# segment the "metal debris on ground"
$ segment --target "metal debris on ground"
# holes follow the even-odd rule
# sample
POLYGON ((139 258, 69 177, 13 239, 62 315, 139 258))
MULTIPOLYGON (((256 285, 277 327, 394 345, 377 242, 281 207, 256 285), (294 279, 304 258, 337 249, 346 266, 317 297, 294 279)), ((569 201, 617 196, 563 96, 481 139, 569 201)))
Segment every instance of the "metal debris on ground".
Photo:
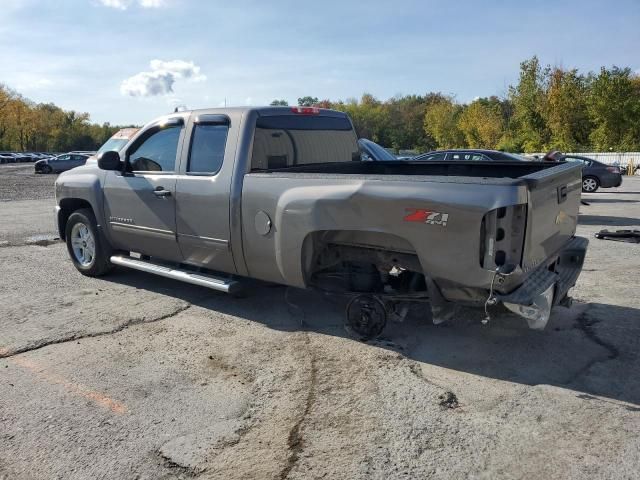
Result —
POLYGON ((603 229, 595 234, 596 238, 600 239, 616 241, 632 243, 640 243, 640 230, 617 230, 613 232, 606 229, 603 229))
POLYGON ((440 401, 439 404, 443 407, 454 409, 459 407, 459 403, 456 395, 452 391, 447 391, 438 397, 440 401))

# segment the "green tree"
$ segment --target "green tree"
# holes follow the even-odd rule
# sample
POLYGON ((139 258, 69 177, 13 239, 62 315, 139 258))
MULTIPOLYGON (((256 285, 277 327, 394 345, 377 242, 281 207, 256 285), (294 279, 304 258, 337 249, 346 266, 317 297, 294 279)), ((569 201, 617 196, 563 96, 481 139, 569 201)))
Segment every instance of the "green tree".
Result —
POLYGON ((640 149, 640 81, 637 76, 634 76, 629 68, 614 67, 610 69, 602 68, 599 74, 590 76, 590 89, 587 102, 587 110, 594 127, 589 136, 593 145, 600 150, 635 150, 640 149))
POLYGON ((438 148, 456 148, 465 146, 464 136, 458 125, 460 117, 463 112, 463 107, 455 102, 452 97, 438 94, 431 98, 429 103, 426 108, 424 119, 424 130, 428 134, 435 140, 438 148))
POLYGON ((298 98, 298 106, 315 106, 318 102, 319 101, 317 97, 305 96, 306 97, 302 97, 298 98))
POLYGON ((289 105, 287 101, 283 99, 275 99, 269 104, 272 106, 287 106, 289 105))
POLYGON ((567 71, 557 67, 549 70, 547 85, 546 117, 550 135, 549 143, 545 147, 549 149, 556 149, 564 151, 575 151, 588 146, 589 140, 589 134, 591 126, 587 111, 587 85, 585 77, 579 74, 575 69, 567 71))
POLYGON ((476 99, 459 115, 458 126, 464 137, 467 145, 472 148, 482 148, 493 149, 498 145, 505 132, 505 123, 501 101, 496 97, 476 99))
POLYGON ((411 150, 414 149, 423 152, 431 150, 436 147, 436 141, 424 130, 424 119, 429 96, 408 95, 394 97, 385 103, 385 107, 388 112, 389 124, 388 136, 390 143, 388 146, 393 148, 397 151, 401 149, 411 150))
POLYGON ((534 56, 520 64, 520 73, 518 85, 509 88, 509 97, 513 105, 513 116, 510 125, 510 133, 527 152, 536 151, 541 151, 549 142, 550 137, 545 115, 546 105, 546 98, 544 81, 547 73, 542 70, 538 57, 534 56))

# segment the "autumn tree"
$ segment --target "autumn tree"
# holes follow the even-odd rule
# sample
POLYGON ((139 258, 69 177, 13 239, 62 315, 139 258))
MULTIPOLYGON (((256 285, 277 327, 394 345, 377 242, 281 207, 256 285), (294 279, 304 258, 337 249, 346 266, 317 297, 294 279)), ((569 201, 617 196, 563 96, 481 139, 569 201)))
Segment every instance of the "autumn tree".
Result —
POLYGON ((431 98, 429 103, 426 107, 424 121, 424 130, 428 134, 436 141, 438 148, 456 148, 465 146, 464 135, 460 129, 458 123, 463 112, 463 106, 456 103, 452 97, 440 94, 436 94, 431 98))
POLYGON ((460 115, 458 122, 458 126, 465 139, 467 145, 472 148, 482 148, 491 149, 496 148, 504 134, 505 128, 505 121, 503 112, 502 103, 496 96, 489 98, 482 98, 475 100, 469 105, 464 110, 460 115))
POLYGON ((74 150, 95 150, 120 128, 108 124, 98 125, 90 123, 89 114, 70 111, 66 111, 52 104, 36 104, 0 84, 0 149, 11 151, 47 151, 56 152, 74 150))

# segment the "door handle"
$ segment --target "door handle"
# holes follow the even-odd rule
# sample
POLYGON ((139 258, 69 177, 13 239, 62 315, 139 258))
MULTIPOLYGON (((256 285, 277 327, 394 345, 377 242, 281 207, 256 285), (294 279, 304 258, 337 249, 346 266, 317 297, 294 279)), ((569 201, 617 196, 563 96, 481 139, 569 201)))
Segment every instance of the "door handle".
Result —
POLYGON ((169 190, 163 189, 165 188, 161 186, 157 186, 153 192, 157 197, 166 197, 171 196, 171 192, 169 190))

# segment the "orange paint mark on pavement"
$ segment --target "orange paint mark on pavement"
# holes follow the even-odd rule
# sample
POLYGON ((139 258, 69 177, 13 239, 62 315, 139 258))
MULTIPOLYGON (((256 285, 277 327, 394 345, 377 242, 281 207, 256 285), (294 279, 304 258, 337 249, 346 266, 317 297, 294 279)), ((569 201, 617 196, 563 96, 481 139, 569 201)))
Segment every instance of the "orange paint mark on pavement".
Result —
POLYGON ((123 414, 127 412, 126 406, 119 402, 110 398, 102 393, 95 391, 83 385, 72 382, 63 376, 52 372, 48 372, 44 367, 33 361, 20 357, 11 357, 7 360, 30 371, 45 381, 49 383, 62 386, 67 391, 85 398, 94 402, 100 406, 118 414, 123 414))

